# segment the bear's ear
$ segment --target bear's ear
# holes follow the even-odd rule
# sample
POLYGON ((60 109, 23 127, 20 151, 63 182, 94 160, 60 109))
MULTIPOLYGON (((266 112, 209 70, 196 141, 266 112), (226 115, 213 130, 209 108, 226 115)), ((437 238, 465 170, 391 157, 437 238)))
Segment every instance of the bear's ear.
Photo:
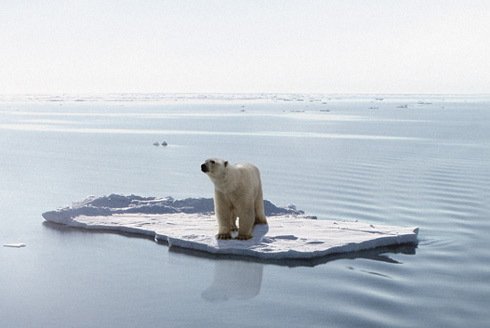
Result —
POLYGON ((228 161, 225 161, 224 164, 225 167, 227 167, 228 163, 228 161))

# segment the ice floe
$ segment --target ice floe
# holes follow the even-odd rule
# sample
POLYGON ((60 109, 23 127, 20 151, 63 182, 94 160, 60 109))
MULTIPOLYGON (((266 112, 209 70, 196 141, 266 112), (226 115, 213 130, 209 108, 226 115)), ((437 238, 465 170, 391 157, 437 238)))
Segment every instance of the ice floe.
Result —
POLYGON ((192 198, 177 200, 170 197, 165 198, 113 195, 98 197, 90 197, 69 207, 43 213, 44 219, 50 222, 81 228, 132 233, 152 237, 157 241, 166 243, 171 247, 175 247, 214 254, 220 254, 251 257, 266 260, 314 259, 327 256, 360 251, 387 246, 417 243, 418 228, 377 225, 355 221, 325 220, 305 215, 303 211, 298 210, 292 205, 285 207, 279 207, 266 200, 265 207, 268 225, 256 225, 253 232, 253 238, 247 241, 231 240, 216 240, 217 225, 213 210, 213 200, 208 198, 192 198))

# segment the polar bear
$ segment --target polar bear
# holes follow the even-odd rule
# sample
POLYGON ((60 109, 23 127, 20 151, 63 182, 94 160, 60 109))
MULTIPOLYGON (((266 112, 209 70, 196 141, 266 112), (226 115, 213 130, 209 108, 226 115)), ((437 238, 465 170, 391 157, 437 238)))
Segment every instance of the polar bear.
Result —
POLYGON ((251 164, 239 164, 233 165, 222 159, 207 159, 201 166, 201 171, 208 175, 215 187, 214 200, 215 212, 219 227, 216 239, 232 239, 231 232, 237 231, 236 220, 237 216, 239 220, 237 240, 247 240, 252 238, 252 231, 255 224, 268 224, 264 212, 264 207, 263 196, 260 173, 257 167, 251 164))

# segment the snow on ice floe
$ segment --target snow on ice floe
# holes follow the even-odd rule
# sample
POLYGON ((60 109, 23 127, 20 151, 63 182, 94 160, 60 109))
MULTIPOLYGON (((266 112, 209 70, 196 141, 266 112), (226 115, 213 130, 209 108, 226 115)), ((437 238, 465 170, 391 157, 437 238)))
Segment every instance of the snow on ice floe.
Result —
POLYGON ((306 216, 303 211, 298 210, 292 205, 285 207, 278 207, 266 200, 265 207, 268 225, 256 225, 253 232, 253 239, 245 241, 216 239, 217 224, 213 211, 213 200, 206 198, 192 198, 177 200, 170 197, 165 198, 113 195, 102 197, 90 197, 69 207, 43 213, 43 217, 47 221, 79 228, 125 232, 149 236, 170 246, 209 253, 251 257, 266 260, 314 259, 330 255, 354 252, 387 246, 417 243, 418 228, 412 228, 369 224, 356 221, 330 220, 318 220, 314 217, 306 216))

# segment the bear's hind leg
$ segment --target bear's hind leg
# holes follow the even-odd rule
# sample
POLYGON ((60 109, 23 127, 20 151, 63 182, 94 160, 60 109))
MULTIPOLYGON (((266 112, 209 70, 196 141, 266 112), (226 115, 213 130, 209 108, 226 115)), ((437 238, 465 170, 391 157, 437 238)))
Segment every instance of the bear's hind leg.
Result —
POLYGON ((267 222, 264 209, 264 203, 263 199, 262 190, 259 190, 259 192, 255 200, 254 206, 255 208, 255 224, 267 224, 267 222))

